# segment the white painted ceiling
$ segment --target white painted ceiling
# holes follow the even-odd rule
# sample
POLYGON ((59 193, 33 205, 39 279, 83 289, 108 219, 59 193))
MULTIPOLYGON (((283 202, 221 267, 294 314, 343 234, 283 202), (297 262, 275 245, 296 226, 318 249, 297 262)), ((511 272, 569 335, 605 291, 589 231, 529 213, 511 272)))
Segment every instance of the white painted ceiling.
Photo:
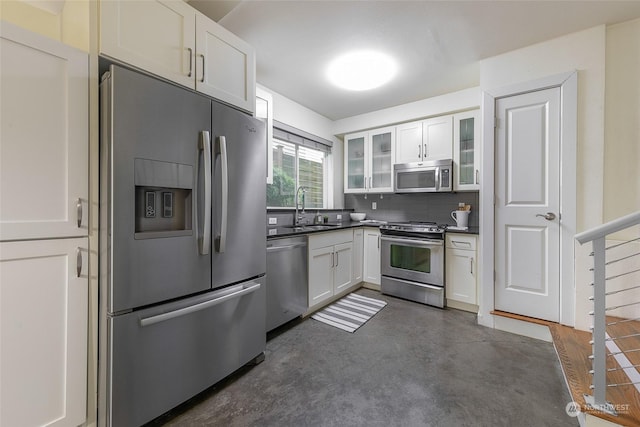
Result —
POLYGON ((257 82, 332 120, 353 116, 479 85, 479 60, 601 24, 612 24, 640 17, 640 0, 624 1, 289 1, 239 1, 193 0, 188 2, 255 47, 257 55, 257 82), (332 86, 325 77, 325 70, 331 59, 347 51, 357 49, 378 49, 394 57, 399 64, 400 71, 395 79, 384 87, 364 92, 349 92, 332 86))

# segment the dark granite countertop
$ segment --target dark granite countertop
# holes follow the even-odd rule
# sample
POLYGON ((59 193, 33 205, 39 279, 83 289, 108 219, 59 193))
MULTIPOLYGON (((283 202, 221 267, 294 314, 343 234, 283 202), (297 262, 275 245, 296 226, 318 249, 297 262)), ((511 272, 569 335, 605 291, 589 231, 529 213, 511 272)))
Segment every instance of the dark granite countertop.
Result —
POLYGON ((267 228, 267 239, 283 237, 288 237, 313 233, 337 231, 359 227, 379 227, 382 223, 363 223, 356 221, 345 221, 345 222, 329 224, 319 224, 317 225, 309 224, 303 227, 281 226, 267 228))
POLYGON ((466 230, 448 230, 445 232, 450 233, 471 234, 479 235, 479 227, 477 226, 475 227, 470 227, 466 230))

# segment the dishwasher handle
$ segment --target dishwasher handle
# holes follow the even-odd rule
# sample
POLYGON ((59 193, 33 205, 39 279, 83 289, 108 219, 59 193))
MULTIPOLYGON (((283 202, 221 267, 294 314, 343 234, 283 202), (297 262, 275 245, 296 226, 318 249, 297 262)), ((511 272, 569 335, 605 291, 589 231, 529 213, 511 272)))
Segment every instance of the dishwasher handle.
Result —
POLYGON ((143 327, 148 326, 196 312, 209 308, 227 301, 257 291, 262 284, 254 282, 249 282, 249 284, 238 285, 236 288, 240 288, 239 290, 229 293, 225 290, 220 292, 216 292, 212 298, 206 301, 190 306, 149 317, 140 319, 140 325, 143 327), (219 296, 221 292, 223 295, 219 296))
POLYGON ((306 247, 308 243, 304 242, 306 243, 298 243, 289 245, 275 246, 267 247, 267 252, 276 252, 281 251, 290 250, 301 247, 306 247))

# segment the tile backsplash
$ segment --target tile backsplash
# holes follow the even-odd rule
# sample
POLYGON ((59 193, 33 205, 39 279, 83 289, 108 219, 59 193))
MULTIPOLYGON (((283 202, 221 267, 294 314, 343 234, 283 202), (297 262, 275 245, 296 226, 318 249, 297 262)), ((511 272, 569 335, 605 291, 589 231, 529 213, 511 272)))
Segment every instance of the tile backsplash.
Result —
POLYGON ((479 224, 479 192, 458 192, 456 193, 429 193, 407 194, 370 194, 366 196, 359 194, 345 194, 345 209, 367 213, 367 219, 373 219, 389 221, 431 221, 441 224, 455 225, 455 221, 450 217, 451 211, 456 209, 459 203, 471 204, 471 213, 469 217, 469 226, 476 228, 479 224), (376 210, 372 209, 372 203, 376 203, 376 210))

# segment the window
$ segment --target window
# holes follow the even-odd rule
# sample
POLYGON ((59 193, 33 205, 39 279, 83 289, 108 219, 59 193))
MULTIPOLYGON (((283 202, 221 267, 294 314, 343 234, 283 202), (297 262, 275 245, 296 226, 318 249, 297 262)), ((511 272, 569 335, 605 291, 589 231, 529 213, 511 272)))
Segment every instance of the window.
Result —
POLYGON ((326 208, 326 162, 327 152, 274 138, 273 143, 273 184, 267 184, 267 206, 271 208, 278 207, 295 207, 295 197, 297 188, 301 186, 306 187, 305 200, 305 208, 326 208))

